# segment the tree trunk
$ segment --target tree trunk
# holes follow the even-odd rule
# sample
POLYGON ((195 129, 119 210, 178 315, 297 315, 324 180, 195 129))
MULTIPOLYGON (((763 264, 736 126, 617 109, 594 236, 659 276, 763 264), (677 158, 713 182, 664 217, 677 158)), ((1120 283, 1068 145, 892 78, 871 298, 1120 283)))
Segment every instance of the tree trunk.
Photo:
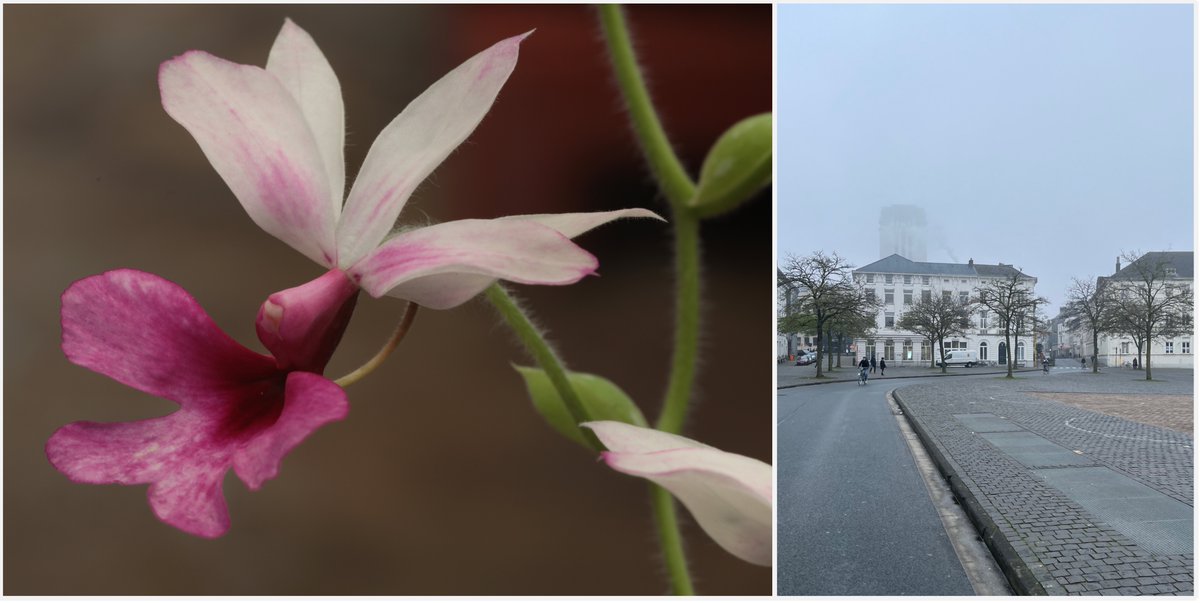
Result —
POLYGON ((930 369, 936 368, 936 358, 933 352, 933 347, 934 341, 933 337, 929 337, 930 345, 930 369))
POLYGON ((1148 330, 1144 346, 1146 358, 1145 359, 1145 365, 1146 380, 1151 380, 1151 367, 1150 358, 1152 350, 1152 340, 1150 332, 1148 330))
POLYGON ((816 344, 816 359, 815 363, 816 367, 816 378, 820 378, 823 376, 821 364, 822 363, 823 343, 822 339, 824 322, 819 316, 817 321, 816 344))
POLYGON ((1013 378, 1013 369, 1015 362, 1015 351, 1012 347, 1010 337, 1010 331, 1006 330, 1005 334, 1006 358, 1007 371, 1006 378, 1013 378))
POLYGON ((944 337, 938 340, 939 348, 939 354, 941 362, 941 372, 946 374, 947 370, 945 359, 944 337))
MULTIPOLYGON (((1093 349, 1098 351, 1098 332, 1093 329, 1093 349)), ((1092 371, 1094 373, 1098 373, 1098 366, 1093 356, 1092 371)))
POLYGON ((842 368, 842 351, 844 348, 844 334, 839 334, 838 339, 836 366, 838 368, 842 368))
POLYGON ((827 333, 827 338, 830 343, 829 350, 827 353, 827 369, 831 372, 833 368, 833 343, 832 330, 828 328, 827 333))

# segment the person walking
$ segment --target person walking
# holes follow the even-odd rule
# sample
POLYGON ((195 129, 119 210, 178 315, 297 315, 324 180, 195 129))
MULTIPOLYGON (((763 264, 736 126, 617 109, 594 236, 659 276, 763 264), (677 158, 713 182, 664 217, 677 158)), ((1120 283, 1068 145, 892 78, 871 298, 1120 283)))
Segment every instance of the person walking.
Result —
POLYGON ((880 375, 883 377, 886 369, 886 362, 883 358, 879 362, 880 375))
POLYGON ((1135 356, 1133 360, 1133 367, 1135 370, 1139 368, 1139 358, 1135 356))
POLYGON ((873 373, 875 372, 877 364, 875 356, 872 356, 870 360, 870 372, 873 373))
POLYGON ((1081 362, 1081 368, 1086 370, 1086 360, 1085 356, 1080 358, 1081 362))

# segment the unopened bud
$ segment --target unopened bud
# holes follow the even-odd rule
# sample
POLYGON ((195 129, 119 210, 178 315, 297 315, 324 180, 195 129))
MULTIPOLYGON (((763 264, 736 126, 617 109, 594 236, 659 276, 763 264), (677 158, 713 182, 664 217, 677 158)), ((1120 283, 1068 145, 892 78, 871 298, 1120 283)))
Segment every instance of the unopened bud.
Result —
POLYGON ((734 209, 771 182, 772 174, 772 114, 766 113, 741 120, 721 136, 711 149, 702 167, 695 197, 690 203, 696 214, 702 217, 711 217, 734 209))

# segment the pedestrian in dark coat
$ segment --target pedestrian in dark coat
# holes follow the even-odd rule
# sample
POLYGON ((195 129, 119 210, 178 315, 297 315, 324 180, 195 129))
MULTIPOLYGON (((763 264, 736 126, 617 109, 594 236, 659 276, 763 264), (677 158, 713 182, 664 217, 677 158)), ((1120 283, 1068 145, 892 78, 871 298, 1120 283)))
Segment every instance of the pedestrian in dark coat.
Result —
POLYGON ((870 371, 871 373, 875 373, 876 368, 877 364, 876 359, 873 355, 870 360, 870 371))
POLYGON ((1081 368, 1086 369, 1086 358, 1081 357, 1081 368))
POLYGON ((879 362, 880 375, 883 376, 886 369, 886 361, 882 358, 879 362))
POLYGON ((1134 369, 1138 369, 1139 365, 1139 360, 1136 356, 1133 360, 1133 367, 1134 369))

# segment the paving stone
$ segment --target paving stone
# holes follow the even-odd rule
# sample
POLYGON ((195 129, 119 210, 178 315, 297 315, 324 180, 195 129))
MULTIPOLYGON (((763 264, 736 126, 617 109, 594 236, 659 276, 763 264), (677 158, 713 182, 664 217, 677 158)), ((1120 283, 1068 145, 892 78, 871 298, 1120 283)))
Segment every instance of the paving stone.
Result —
POLYGON ((1151 394, 1192 395, 1191 371, 1162 370, 1164 381, 1140 382, 1117 370, 1115 375, 1062 374, 1040 379, 1028 377, 1011 382, 1000 379, 972 379, 969 389, 952 380, 899 388, 898 394, 910 420, 915 420, 944 457, 950 458, 954 471, 1049 594, 1148 594, 1139 589, 1153 589, 1154 594, 1181 589, 1192 592, 1194 553, 1156 554, 1142 548, 1130 537, 1092 515, 1072 498, 1043 482, 1025 465, 965 427, 954 415, 994 416, 1067 450, 1074 451, 1087 466, 1106 468, 1191 507, 1193 503, 1192 435, 1056 402, 1052 398, 1055 392, 1128 394, 1142 396, 1151 394))

